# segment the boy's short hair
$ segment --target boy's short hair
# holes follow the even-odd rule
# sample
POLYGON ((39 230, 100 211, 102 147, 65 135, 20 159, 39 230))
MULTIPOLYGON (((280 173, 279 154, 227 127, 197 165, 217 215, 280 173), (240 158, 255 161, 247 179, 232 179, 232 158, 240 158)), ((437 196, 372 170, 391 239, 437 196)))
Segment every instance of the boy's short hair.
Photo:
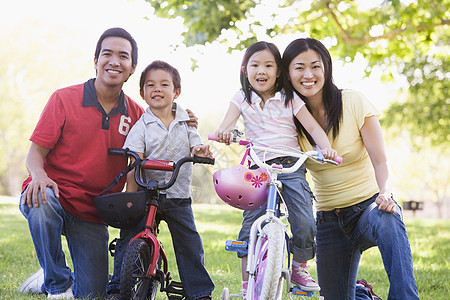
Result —
POLYGON ((143 92, 144 90, 145 81, 146 75, 149 71, 154 70, 162 70, 166 71, 171 74, 171 75, 175 90, 180 89, 181 89, 181 77, 178 70, 166 62, 160 60, 156 60, 151 63, 143 70, 141 74, 139 86, 140 86, 140 91, 143 92))
POLYGON ((116 27, 112 28, 110 28, 105 31, 104 32, 100 37, 97 43, 96 49, 95 52, 95 59, 97 59, 98 60, 100 53, 103 40, 109 37, 118 37, 123 38, 129 41, 131 45, 132 49, 131 57, 132 61, 132 65, 135 66, 137 65, 138 57, 138 49, 136 41, 134 39, 129 32, 122 28, 116 27))

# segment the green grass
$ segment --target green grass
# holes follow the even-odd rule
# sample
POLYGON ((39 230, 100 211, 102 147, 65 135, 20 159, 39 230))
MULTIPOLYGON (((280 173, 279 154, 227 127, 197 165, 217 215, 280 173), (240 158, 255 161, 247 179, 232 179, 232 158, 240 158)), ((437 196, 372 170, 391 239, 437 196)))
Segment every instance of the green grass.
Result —
MULTIPOLYGON (((450 290, 448 279, 450 275, 449 267, 450 239, 450 221, 405 219, 412 249, 416 278, 421 299, 426 300, 448 299, 450 290)), ((240 288, 240 265, 235 253, 231 253, 224 250, 224 240, 236 238, 241 222, 241 212, 228 206, 220 205, 199 205, 195 204, 194 209, 197 227, 204 242, 206 266, 216 286, 212 299, 221 299, 221 292, 224 287, 228 287, 231 292, 238 292, 240 288)), ((17 203, 0 200, 0 299, 45 299, 44 295, 25 295, 17 293, 17 289, 25 279, 39 268, 34 249, 29 233, 26 221, 18 210, 17 203)), ((363 254, 359 270, 358 278, 363 278, 373 285, 375 292, 383 299, 387 299, 389 283, 377 248, 371 248, 363 254)), ((169 258, 169 267, 174 278, 178 278, 171 240, 166 225, 162 222, 161 231, 159 237, 162 241, 169 258)), ((110 238, 118 237, 118 230, 114 229, 110 231, 110 238)), ((315 263, 311 262, 311 273, 316 277, 315 263)), ((112 271, 112 257, 109 264, 112 271)), ((68 254, 66 256, 70 265, 70 258, 68 254)), ((160 295, 158 299, 167 299, 160 295)))

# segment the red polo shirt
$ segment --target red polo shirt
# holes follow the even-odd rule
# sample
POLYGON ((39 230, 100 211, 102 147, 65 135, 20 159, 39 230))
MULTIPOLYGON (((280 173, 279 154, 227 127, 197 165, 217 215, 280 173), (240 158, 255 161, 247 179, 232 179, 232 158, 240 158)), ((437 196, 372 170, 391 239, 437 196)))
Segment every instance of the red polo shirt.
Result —
MULTIPOLYGON (((126 166, 127 160, 123 157, 106 154, 109 148, 122 148, 127 135, 131 128, 144 112, 143 108, 122 92, 117 106, 107 115, 98 101, 94 86, 95 79, 91 79, 85 83, 60 89, 53 93, 45 107, 33 132, 30 141, 50 150, 44 162, 44 168, 49 177, 57 183, 60 193, 59 201, 64 208, 77 218, 92 222, 101 222, 94 203, 93 198, 109 185, 113 180, 126 166)), ((110 189, 108 193, 118 192, 122 190, 125 182, 125 176, 114 188, 110 189)), ((23 182, 23 191, 31 180, 30 176, 23 182)))

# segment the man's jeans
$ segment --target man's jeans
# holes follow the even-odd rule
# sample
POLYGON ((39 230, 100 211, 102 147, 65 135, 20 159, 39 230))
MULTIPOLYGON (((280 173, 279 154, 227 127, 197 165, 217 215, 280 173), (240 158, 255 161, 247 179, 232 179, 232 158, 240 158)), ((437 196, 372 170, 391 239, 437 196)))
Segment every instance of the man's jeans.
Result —
MULTIPOLYGON (((411 251, 400 207, 397 205, 395 213, 389 213, 378 209, 374 202, 378 194, 371 198, 358 204, 349 207, 327 211, 318 211, 316 220, 317 224, 317 234, 316 238, 317 250, 317 265, 318 279, 321 289, 320 294, 326 299, 340 300, 363 299, 372 299, 363 297, 358 292, 355 299, 355 288, 359 263, 362 252, 373 246, 378 246, 390 283, 388 299, 392 300, 397 299, 402 300, 419 299, 418 292, 413 272, 413 265, 411 251)), ((365 279, 370 281, 370 277, 365 279)))
MULTIPOLYGON (((191 204, 191 198, 181 199, 167 199, 161 193, 160 198, 160 205, 158 209, 158 214, 162 213, 162 216, 168 225, 169 230, 171 234, 180 278, 183 284, 186 295, 188 299, 195 299, 210 296, 214 289, 214 285, 207 272, 204 266, 204 252, 201 238, 196 229, 191 204)), ((136 228, 122 229, 120 232, 120 239, 118 239, 115 250, 114 261, 114 274, 107 288, 109 294, 120 292, 120 280, 121 266, 126 249, 129 242, 136 234, 143 230, 145 222, 141 222, 136 228)), ((169 261, 169 271, 174 269, 174 262, 169 261)))
MULTIPOLYGON (((52 189, 46 187, 47 199, 47 205, 43 203, 39 192, 39 206, 30 208, 26 205, 19 204, 19 208, 27 220, 39 263, 44 271, 44 283, 42 287, 42 293, 60 294, 64 292, 72 285, 75 298, 98 297, 104 296, 108 279, 108 243, 109 235, 106 225, 84 221, 76 218, 65 210, 55 196, 52 189), (65 235, 73 265, 73 273, 67 265, 61 242, 61 235, 65 235)), ((24 194, 22 194, 20 201, 22 201, 24 194)))

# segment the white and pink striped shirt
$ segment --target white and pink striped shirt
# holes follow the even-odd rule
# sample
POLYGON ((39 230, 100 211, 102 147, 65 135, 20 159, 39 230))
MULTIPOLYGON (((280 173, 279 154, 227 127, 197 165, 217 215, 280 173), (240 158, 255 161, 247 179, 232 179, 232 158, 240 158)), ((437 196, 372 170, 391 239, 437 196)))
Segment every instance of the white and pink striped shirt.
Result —
MULTIPOLYGON (((283 90, 276 93, 274 97, 267 100, 263 109, 260 105, 261 99, 256 93, 252 92, 252 105, 245 100, 245 95, 241 89, 232 98, 230 102, 237 106, 240 111, 243 118, 245 134, 246 140, 250 141, 255 145, 265 147, 272 147, 283 148, 287 147, 300 150, 297 138, 298 134, 293 119, 305 103, 296 95, 289 105, 285 107, 285 94, 283 90)), ((264 158, 266 160, 278 157, 281 155, 267 152, 264 158)), ((256 152, 260 158, 263 158, 263 151, 256 152)))

